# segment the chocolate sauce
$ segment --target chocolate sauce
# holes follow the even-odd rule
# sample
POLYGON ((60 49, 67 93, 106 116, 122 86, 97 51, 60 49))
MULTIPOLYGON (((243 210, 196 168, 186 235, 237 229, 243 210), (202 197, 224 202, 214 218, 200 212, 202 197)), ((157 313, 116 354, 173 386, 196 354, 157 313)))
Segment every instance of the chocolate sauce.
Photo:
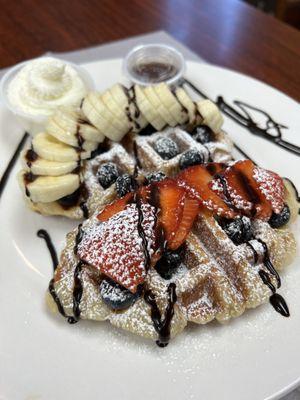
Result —
POLYGON ((27 187, 28 184, 36 180, 37 178, 38 177, 30 172, 28 172, 24 174, 23 177, 25 188, 25 193, 27 197, 30 197, 30 193, 27 187))
POLYGON ((3 192, 6 185, 11 172, 18 158, 20 152, 23 148, 29 135, 27 132, 25 132, 15 151, 6 168, 1 178, 0 183, 0 199, 1 197, 3 192))
POLYGON ((125 87, 123 87, 125 95, 127 96, 128 101, 128 105, 125 109, 125 112, 128 119, 131 124, 132 122, 137 130, 141 129, 139 124, 136 120, 140 115, 140 111, 137 105, 136 100, 136 96, 134 86, 132 90, 129 90, 125 87), (134 109, 134 119, 132 116, 130 108, 131 104, 133 105, 134 109))
POLYGON ((55 271, 57 267, 59 262, 58 261, 57 253, 53 243, 49 234, 46 230, 42 229, 41 229, 37 231, 37 236, 40 238, 44 239, 45 242, 49 251, 52 261, 53 266, 53 270, 55 271))
POLYGON ((135 162, 135 170, 134 174, 135 176, 138 172, 138 169, 141 169, 142 167, 139 157, 137 148, 137 144, 135 140, 133 142, 133 151, 135 162))
POLYGON ((25 155, 25 159, 27 164, 29 168, 33 165, 31 164, 38 159, 38 155, 33 149, 33 148, 29 149, 28 149, 25 155))
POLYGON ((78 230, 76 235, 74 248, 73 250, 75 255, 77 255, 78 250, 78 246, 80 243, 83 237, 82 223, 78 226, 78 230))
POLYGON ((280 277, 278 273, 274 267, 270 259, 269 254, 268 248, 266 244, 263 240, 259 239, 256 240, 262 244, 264 251, 264 255, 263 262, 265 266, 271 275, 275 276, 275 277, 277 281, 277 287, 280 288, 281 286, 281 281, 280 277))
POLYGON ((173 65, 168 63, 158 62, 150 62, 146 63, 140 63, 132 67, 132 72, 135 77, 148 83, 158 83, 172 78, 178 73, 178 69, 173 65))
POLYGON ((274 293, 269 299, 270 302, 274 309, 283 316, 285 317, 289 317, 290 315, 289 309, 284 299, 280 294, 276 293, 274 293))
MULTIPOLYGON (((284 149, 293 153, 293 154, 300 155, 300 147, 282 139, 282 129, 286 129, 287 127, 274 121, 270 115, 263 110, 240 101, 234 101, 234 103, 240 110, 235 109, 226 102, 222 96, 218 96, 216 103, 222 111, 225 114, 235 122, 246 129, 253 134, 261 137, 279 146, 284 149), (257 122, 255 122, 248 111, 249 110, 257 112, 266 118, 265 126, 263 128, 259 127, 257 122), (269 133, 272 129, 274 133, 269 133)), ((207 95, 199 89, 191 82, 185 78, 184 82, 190 86, 195 92, 205 99, 210 99, 207 95)), ((251 160, 245 152, 236 145, 233 145, 247 158, 251 160)))
POLYGON ((151 308, 151 317, 153 324, 154 328, 158 334, 160 338, 155 343, 160 347, 165 347, 168 345, 170 338, 170 332, 171 322, 174 315, 174 306, 177 300, 176 287, 175 283, 170 283, 167 290, 168 292, 168 304, 165 313, 164 320, 156 302, 154 294, 148 289, 144 294, 144 298, 146 302, 151 308))
MULTIPOLYGON (((50 236, 46 230, 42 229, 41 229, 37 231, 37 236, 45 240, 48 250, 49 250, 52 261, 54 271, 55 271, 58 265, 58 260, 57 253, 54 246, 50 236)), ((48 289, 55 303, 60 314, 67 319, 67 321, 71 324, 75 323, 76 321, 73 317, 69 316, 66 314, 62 304, 55 290, 54 283, 54 278, 52 278, 49 283, 48 289)))
MULTIPOLYGON (((260 239, 256 239, 263 245, 264 252, 264 256, 263 260, 264 264, 268 271, 267 272, 262 269, 259 270, 259 275, 263 282, 273 292, 269 299, 270 303, 276 311, 285 317, 289 317, 290 315, 289 309, 285 300, 280 294, 276 293, 276 289, 272 282, 268 273, 270 273, 275 276, 277 280, 277 285, 279 289, 281 284, 279 275, 270 261, 268 249, 266 243, 260 239)), ((250 247, 254 255, 254 260, 256 264, 258 260, 258 254, 254 247, 253 247, 251 243, 247 242, 246 244, 250 247)))
POLYGON ((80 308, 80 304, 83 292, 83 286, 81 276, 82 267, 84 266, 84 262, 83 261, 79 261, 74 271, 74 278, 73 299, 73 310, 74 318, 77 322, 80 318, 80 312, 81 314, 80 308))
POLYGON ((236 208, 232 202, 232 200, 227 186, 227 182, 225 178, 220 174, 216 174, 215 177, 216 178, 219 180, 221 184, 223 189, 223 193, 225 198, 224 199, 225 202, 230 208, 235 209, 237 209, 236 208))
POLYGON ((239 110, 235 109, 227 103, 225 101, 222 96, 219 96, 216 103, 225 114, 241 126, 247 129, 251 133, 267 140, 296 155, 300 156, 300 147, 296 145, 286 141, 282 137, 282 129, 287 129, 287 127, 283 125, 276 122, 267 112, 260 109, 256 107, 250 105, 244 102, 235 100, 233 103, 237 106, 239 110), (258 126, 258 123, 254 121, 250 114, 250 111, 254 111, 259 113, 265 117, 266 121, 264 127, 258 126))
POLYGON ((79 187, 77 190, 69 195, 63 197, 57 200, 57 202, 61 205, 63 209, 67 210, 77 205, 81 194, 81 191, 79 187))
POLYGON ((133 200, 136 205, 138 213, 138 226, 137 224, 138 233, 142 241, 142 247, 144 255, 145 260, 144 265, 146 271, 148 271, 150 267, 151 262, 151 258, 148 249, 147 243, 147 239, 142 225, 143 221, 142 203, 140 198, 137 192, 135 192, 134 196, 134 200, 133 200))
POLYGON ((82 182, 81 187, 81 197, 83 200, 79 205, 83 213, 84 218, 87 219, 89 216, 89 212, 87 204, 87 200, 89 196, 89 193, 87 188, 84 182, 83 184, 82 182))

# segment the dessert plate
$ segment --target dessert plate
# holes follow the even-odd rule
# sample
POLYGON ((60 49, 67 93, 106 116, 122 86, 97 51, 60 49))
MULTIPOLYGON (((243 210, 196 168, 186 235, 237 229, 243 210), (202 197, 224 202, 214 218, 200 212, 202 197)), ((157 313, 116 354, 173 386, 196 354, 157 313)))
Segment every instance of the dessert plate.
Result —
MULTIPOLYGON (((282 276, 283 283, 281 291, 288 302, 291 314, 291 318, 283 318, 268 305, 247 312, 227 325, 213 323, 203 326, 191 325, 166 348, 162 349, 140 338, 115 329, 107 323, 83 321, 71 326, 58 315, 51 315, 46 308, 44 299, 47 286, 52 274, 51 259, 44 242, 35 234, 40 228, 48 230, 58 251, 62 250, 65 234, 78 224, 62 218, 43 217, 28 210, 23 202, 15 177, 20 165, 16 165, 2 194, 0 214, 1 221, 0 244, 1 263, 0 274, 0 309, 1 317, 0 340, 0 399, 83 399, 140 399, 196 399, 267 400, 279 398, 300 383, 300 311, 299 283, 300 279, 299 256, 282 276)), ((260 82, 232 71, 210 65, 188 62, 186 77, 212 99, 221 94, 229 105, 236 99, 268 112, 276 122, 290 127, 282 130, 284 140, 300 145, 299 133, 300 127, 299 104, 283 94, 260 82)), ((300 187, 299 157, 271 142, 257 136, 225 117, 224 129, 228 132, 237 145, 259 164, 293 180, 296 186, 300 187)), ((4 108, 0 104, 0 174, 2 174, 23 134, 4 108)), ((102 90, 121 80, 121 60, 108 60, 83 65, 94 77, 97 89, 102 90)), ((266 116, 252 109, 251 116, 262 123, 266 122, 266 116)), ((295 228, 296 237, 300 242, 299 221, 295 228)))

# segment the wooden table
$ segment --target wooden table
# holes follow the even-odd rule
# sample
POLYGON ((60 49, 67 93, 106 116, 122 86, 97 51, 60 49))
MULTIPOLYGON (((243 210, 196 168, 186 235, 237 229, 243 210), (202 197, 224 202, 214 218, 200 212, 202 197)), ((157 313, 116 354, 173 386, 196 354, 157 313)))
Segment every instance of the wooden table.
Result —
POLYGON ((94 45, 151 31, 162 29, 170 33, 177 39, 211 62, 243 72, 266 82, 300 101, 300 32, 249 6, 238 0, 85 0, 0 0, 1 11, 0 16, 0 68, 5 67, 29 58, 37 56, 46 51, 66 51, 94 45))

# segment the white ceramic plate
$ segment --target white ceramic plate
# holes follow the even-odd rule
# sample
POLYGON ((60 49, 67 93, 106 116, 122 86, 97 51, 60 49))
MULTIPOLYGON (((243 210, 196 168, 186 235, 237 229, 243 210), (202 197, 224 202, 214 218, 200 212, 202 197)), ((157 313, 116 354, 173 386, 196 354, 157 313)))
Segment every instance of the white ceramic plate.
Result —
MULTIPOLYGON (((248 313, 226 325, 212 323, 206 326, 191 326, 165 349, 160 349, 152 343, 115 329, 108 324, 82 321, 70 326, 62 317, 50 315, 45 308, 44 296, 52 271, 51 261, 43 241, 35 236, 38 228, 46 228, 50 233, 59 251, 63 247, 64 235, 77 223, 59 218, 46 218, 28 211, 22 200, 14 177, 20 165, 16 165, 1 200, 0 219, 1 223, 0 242, 1 265, 0 270, 0 398, 12 400, 113 399, 149 400, 170 399, 209 399, 252 400, 274 399, 289 391, 300 381, 300 263, 299 257, 283 276, 282 292, 289 304, 291 317, 287 319, 280 316, 268 304, 248 313)), ((285 138, 299 144, 300 121, 299 104, 281 93, 253 79, 228 70, 204 64, 188 63, 187 76, 213 98, 221 94, 229 101, 239 99, 269 111, 275 120, 291 127, 285 133, 285 138)), ((239 145, 260 164, 294 180, 295 184, 300 187, 299 158, 262 139, 255 137, 227 119, 224 127, 239 145)), ((1 175, 21 135, 7 113, 0 106, 0 171, 1 175)), ((121 79, 121 60, 110 60, 84 65, 94 78, 99 89, 104 89, 121 79)))

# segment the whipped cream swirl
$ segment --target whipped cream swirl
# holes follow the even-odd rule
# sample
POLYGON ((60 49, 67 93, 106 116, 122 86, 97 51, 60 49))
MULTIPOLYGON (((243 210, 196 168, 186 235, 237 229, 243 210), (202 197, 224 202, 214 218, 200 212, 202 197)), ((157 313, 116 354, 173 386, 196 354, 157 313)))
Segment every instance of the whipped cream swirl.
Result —
POLYGON ((87 89, 82 79, 74 68, 60 60, 49 57, 44 57, 30 62, 23 67, 10 83, 8 87, 8 99, 12 105, 24 112, 33 115, 51 115, 54 110, 60 106, 78 106, 81 100, 87 93, 87 89))

